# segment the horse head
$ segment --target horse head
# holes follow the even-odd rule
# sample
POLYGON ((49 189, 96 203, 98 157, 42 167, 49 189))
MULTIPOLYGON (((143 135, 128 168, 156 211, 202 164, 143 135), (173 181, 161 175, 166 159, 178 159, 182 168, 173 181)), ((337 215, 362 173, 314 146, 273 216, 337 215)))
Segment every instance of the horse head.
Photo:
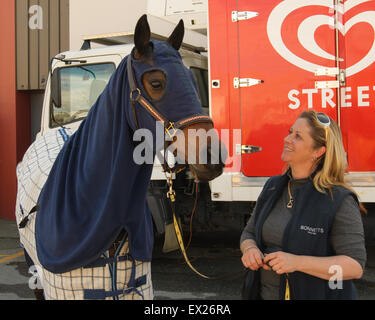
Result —
POLYGON ((196 179, 202 181, 209 181, 220 175, 223 171, 226 155, 226 148, 220 141, 217 133, 213 128, 213 122, 204 112, 200 102, 197 87, 192 72, 183 63, 179 52, 184 36, 184 25, 182 19, 167 40, 162 42, 151 40, 151 34, 146 14, 138 20, 135 30, 134 39, 135 47, 130 55, 131 63, 128 63, 128 69, 130 88, 130 95, 133 102, 134 121, 137 128, 145 128, 155 132, 155 118, 163 123, 166 135, 170 137, 169 141, 156 147, 165 149, 173 144, 174 154, 177 162, 189 165, 190 170, 196 179), (142 111, 136 107, 138 101, 144 107, 142 111))

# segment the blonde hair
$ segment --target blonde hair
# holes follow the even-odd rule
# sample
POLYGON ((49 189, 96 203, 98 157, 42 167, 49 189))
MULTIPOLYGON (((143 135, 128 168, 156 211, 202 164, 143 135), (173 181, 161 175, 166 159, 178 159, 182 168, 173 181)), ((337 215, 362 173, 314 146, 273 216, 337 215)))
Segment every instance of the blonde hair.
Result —
MULTIPOLYGON (((310 134, 314 142, 313 148, 316 149, 325 146, 327 151, 316 161, 317 171, 313 179, 313 184, 318 191, 325 194, 327 189, 331 192, 332 186, 343 186, 358 196, 354 190, 345 182, 344 174, 347 169, 347 159, 345 150, 343 145, 342 136, 340 129, 334 120, 329 117, 330 121, 330 126, 325 126, 318 121, 317 113, 313 110, 305 111, 298 117, 301 118, 306 119, 310 127, 310 134)), ((360 205, 362 213, 367 210, 361 205, 360 205)))

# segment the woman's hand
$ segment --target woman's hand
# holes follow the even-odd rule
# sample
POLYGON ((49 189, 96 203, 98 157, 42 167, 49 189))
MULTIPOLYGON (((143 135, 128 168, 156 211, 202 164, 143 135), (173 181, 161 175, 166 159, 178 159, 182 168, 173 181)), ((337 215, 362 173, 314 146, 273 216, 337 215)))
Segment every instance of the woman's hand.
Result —
POLYGON ((263 267, 263 255, 261 251, 255 246, 248 248, 247 250, 246 248, 241 258, 243 265, 247 268, 249 268, 254 271, 258 270, 261 267, 263 267))
MULTIPOLYGON (((291 273, 296 271, 297 269, 298 261, 298 257, 299 256, 288 253, 280 251, 272 253, 266 255, 263 261, 265 266, 269 265, 267 266, 271 267, 273 271, 274 271, 278 274, 291 273)), ((271 270, 267 267, 268 269, 266 270, 271 270)), ((266 269, 266 267, 263 268, 266 269)))

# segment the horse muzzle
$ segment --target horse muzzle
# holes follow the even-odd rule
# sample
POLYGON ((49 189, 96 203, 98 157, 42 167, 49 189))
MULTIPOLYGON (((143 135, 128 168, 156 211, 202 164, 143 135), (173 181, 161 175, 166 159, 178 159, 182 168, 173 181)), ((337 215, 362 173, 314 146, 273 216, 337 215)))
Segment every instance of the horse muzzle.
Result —
POLYGON ((224 143, 220 142, 219 147, 213 145, 209 142, 206 147, 201 150, 199 159, 200 161, 196 164, 189 164, 189 167, 195 178, 200 181, 205 182, 210 181, 221 175, 223 173, 227 156, 227 151, 224 143))

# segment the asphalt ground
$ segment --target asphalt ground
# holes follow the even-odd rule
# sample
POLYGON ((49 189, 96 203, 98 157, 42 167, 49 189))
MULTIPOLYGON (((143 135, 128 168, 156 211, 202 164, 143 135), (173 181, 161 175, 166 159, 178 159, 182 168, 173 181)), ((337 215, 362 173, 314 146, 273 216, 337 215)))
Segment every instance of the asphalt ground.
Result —
MULTIPOLYGON (((156 238, 152 267, 152 277, 156 300, 239 300, 242 281, 242 277, 230 279, 214 280, 203 279, 191 271, 185 263, 179 251, 166 254, 162 253, 163 237, 156 238)), ((22 249, 19 244, 18 232, 15 221, 0 220, 0 300, 35 300, 33 292, 29 287, 29 282, 32 276, 26 264, 22 249)), ((188 254, 194 266, 201 272, 210 275, 234 274, 244 270, 240 261, 240 252, 238 248, 239 233, 233 232, 212 232, 195 234, 188 250, 188 254)), ((375 300, 375 245, 367 248, 368 256, 366 268, 362 279, 355 281, 358 290, 359 300, 375 300)))

